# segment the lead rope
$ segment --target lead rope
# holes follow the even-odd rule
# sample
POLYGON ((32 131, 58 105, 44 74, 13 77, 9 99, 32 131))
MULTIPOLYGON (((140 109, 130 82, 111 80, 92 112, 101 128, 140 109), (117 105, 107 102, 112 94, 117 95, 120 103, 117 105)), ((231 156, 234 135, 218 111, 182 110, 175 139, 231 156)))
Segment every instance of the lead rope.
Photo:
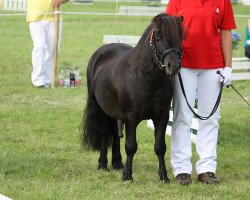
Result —
POLYGON ((214 106, 210 114, 208 115, 210 116, 205 117, 201 116, 196 113, 195 112, 191 106, 190 105, 187 99, 184 88, 180 72, 178 74, 178 79, 179 77, 180 84, 182 91, 183 94, 187 104, 190 110, 191 110, 195 117, 196 117, 201 120, 206 120, 210 118, 216 111, 219 106, 222 93, 223 87, 223 82, 221 82, 220 89, 220 91, 218 97, 214 106))

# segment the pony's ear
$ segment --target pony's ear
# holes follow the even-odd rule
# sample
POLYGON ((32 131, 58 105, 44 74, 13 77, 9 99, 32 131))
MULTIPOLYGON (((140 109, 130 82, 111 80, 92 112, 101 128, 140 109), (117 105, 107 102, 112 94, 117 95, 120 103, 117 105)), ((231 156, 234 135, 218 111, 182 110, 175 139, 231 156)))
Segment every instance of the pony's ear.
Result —
POLYGON ((156 25, 160 25, 162 18, 162 14, 160 14, 156 16, 155 17, 153 20, 156 25))
POLYGON ((184 18, 185 17, 181 16, 177 18, 182 24, 184 20, 184 18))

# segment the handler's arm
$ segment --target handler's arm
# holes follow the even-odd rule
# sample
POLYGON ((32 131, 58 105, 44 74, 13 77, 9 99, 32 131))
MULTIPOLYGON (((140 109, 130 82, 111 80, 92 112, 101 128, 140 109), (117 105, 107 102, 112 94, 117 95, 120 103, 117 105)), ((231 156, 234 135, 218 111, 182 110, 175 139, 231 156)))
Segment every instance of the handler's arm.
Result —
POLYGON ((54 6, 59 7, 60 5, 65 3, 69 1, 70 0, 53 0, 53 2, 54 6))
POLYGON ((225 63, 225 67, 232 67, 232 39, 231 30, 221 30, 221 41, 222 51, 225 63))
POLYGON ((249 19, 247 24, 248 26, 248 31, 250 34, 250 19, 249 19))

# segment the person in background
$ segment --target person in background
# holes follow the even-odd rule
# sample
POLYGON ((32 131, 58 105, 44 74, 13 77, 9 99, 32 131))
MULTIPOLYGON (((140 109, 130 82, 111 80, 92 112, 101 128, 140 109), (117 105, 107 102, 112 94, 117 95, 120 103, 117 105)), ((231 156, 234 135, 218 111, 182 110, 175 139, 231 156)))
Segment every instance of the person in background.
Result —
MULTIPOLYGON (((202 116, 208 116, 211 112, 214 106, 220 91, 220 85, 222 81, 225 86, 231 84, 232 60, 232 41, 231 30, 236 28, 232 7, 230 0, 170 0, 166 8, 166 14, 180 17, 183 16, 184 20, 183 24, 185 32, 185 37, 182 44, 183 55, 182 62, 182 67, 180 71, 183 81, 184 87, 189 104, 193 106, 195 102, 196 93, 198 98, 198 114, 202 116), (216 71, 220 70, 225 79, 221 78, 216 71)), ((173 109, 174 114, 171 141, 171 163, 174 175, 181 185, 188 185, 192 182, 191 178, 192 168, 191 159, 192 151, 190 131, 193 115, 188 107, 181 89, 177 75, 175 78, 174 90, 173 109)), ((196 139, 196 150, 200 158, 196 163, 196 171, 198 175, 198 181, 209 184, 218 183, 219 181, 215 174, 217 164, 216 159, 217 155, 216 151, 219 125, 218 123, 219 115, 219 107, 216 112, 207 120, 199 120, 199 126, 196 139)))
MULTIPOLYGON (((26 20, 29 24, 29 28, 31 36, 33 42, 32 59, 32 66, 33 68, 31 76, 32 81, 33 85, 40 88, 49 87, 51 83, 52 75, 53 48, 54 38, 54 16, 55 7, 59 7, 61 4, 65 3, 70 0, 27 0, 27 13, 26 20)), ((60 42, 62 26, 62 23, 60 20, 59 29, 59 44, 60 42)))
POLYGON ((246 28, 246 37, 244 45, 245 49, 245 56, 249 58, 250 60, 250 18, 249 18, 246 28))
POLYGON ((4 6, 4 0, 0 0, 0 10, 2 10, 4 6))

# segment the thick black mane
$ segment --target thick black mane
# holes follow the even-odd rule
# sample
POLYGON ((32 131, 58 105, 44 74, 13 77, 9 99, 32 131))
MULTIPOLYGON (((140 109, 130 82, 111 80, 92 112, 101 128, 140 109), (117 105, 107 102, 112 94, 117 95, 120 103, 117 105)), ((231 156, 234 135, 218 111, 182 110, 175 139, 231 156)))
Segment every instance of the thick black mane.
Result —
POLYGON ((150 41, 151 34, 153 30, 158 30, 162 36, 166 37, 166 40, 168 40, 171 46, 178 44, 180 44, 180 37, 182 40, 183 36, 183 32, 181 22, 175 17, 163 13, 159 15, 152 20, 150 25, 146 28, 139 41, 137 45, 138 46, 144 46, 146 41, 150 41), (157 22, 157 17, 160 17, 160 20, 158 21, 157 22))

